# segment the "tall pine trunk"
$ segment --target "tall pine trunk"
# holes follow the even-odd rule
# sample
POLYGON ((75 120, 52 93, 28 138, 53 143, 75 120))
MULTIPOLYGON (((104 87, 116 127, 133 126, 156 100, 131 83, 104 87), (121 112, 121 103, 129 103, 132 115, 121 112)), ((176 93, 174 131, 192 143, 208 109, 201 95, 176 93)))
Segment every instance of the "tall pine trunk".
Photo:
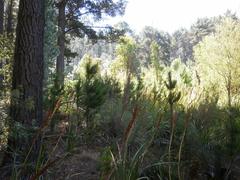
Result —
POLYGON ((3 32, 4 22, 4 0, 0 0, 0 34, 4 33, 3 32))
POLYGON ((58 42, 59 50, 60 50, 59 54, 57 58, 56 67, 57 83, 58 87, 63 87, 64 83, 64 61, 65 43, 65 35, 66 17, 65 11, 66 5, 67 0, 62 0, 62 1, 58 3, 57 7, 58 7, 59 14, 58 15, 58 26, 59 30, 58 42))
POLYGON ((32 1, 25 0, 21 0, 20 2, 18 18, 18 23, 16 33, 16 40, 14 58, 13 71, 13 75, 12 90, 18 90, 22 94, 19 98, 20 102, 18 103, 28 103, 26 105, 31 101, 33 101, 33 107, 31 108, 24 106, 20 106, 13 104, 11 111, 11 115, 13 119, 25 124, 32 125, 34 119, 39 125, 42 119, 42 99, 43 70, 43 44, 44 22, 44 7, 43 0, 30 0, 32 1))
POLYGON ((6 31, 8 34, 12 34, 13 32, 13 7, 14 3, 12 2, 15 0, 10 0, 8 3, 6 13, 7 13, 6 26, 6 31))
MULTIPOLYGON (((2 35, 4 30, 4 0, 0 0, 0 35, 2 35)), ((0 74, 0 90, 2 90, 3 86, 3 76, 4 75, 0 74)), ((2 59, 0 59, 0 70, 3 68, 2 59)))
MULTIPOLYGON (((14 57, 12 81, 12 94, 10 114, 11 118, 10 124, 11 130, 8 143, 8 152, 4 158, 3 165, 11 165, 14 163, 14 159, 22 163, 26 157, 22 153, 28 153, 34 134, 34 130, 40 126, 43 116, 42 108, 43 89, 43 73, 44 69, 43 62, 44 62, 43 55, 43 45, 44 23, 44 0, 20 0, 18 18, 18 22, 16 32, 16 37, 14 57), (23 136, 20 132, 24 133, 33 132, 23 136), (12 153, 17 151, 21 153, 17 154, 12 153)), ((39 145, 35 143, 29 157, 28 162, 31 161, 31 164, 35 165, 37 156, 39 151, 39 145)), ((31 173, 31 168, 27 167, 26 171, 22 171, 22 177, 29 177, 31 173)))

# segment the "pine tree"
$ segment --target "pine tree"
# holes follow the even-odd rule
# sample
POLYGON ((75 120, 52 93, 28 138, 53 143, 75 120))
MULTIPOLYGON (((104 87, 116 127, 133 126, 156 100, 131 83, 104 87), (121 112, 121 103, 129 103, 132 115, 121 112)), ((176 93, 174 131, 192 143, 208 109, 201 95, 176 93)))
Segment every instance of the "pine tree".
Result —
MULTIPOLYGON (((20 173, 18 178, 23 179, 28 179, 33 172, 33 169, 36 164, 36 158, 38 157, 39 149, 39 141, 37 140, 34 144, 29 156, 22 156, 28 152, 32 142, 33 135, 32 133, 40 126, 43 116, 42 107, 43 89, 43 65, 44 61, 43 52, 44 19, 44 1, 34 0, 29 1, 27 0, 20 0, 18 18, 18 23, 16 33, 16 40, 14 56, 12 84, 12 94, 10 114, 11 118, 10 126, 11 130, 8 142, 8 150, 4 158, 3 166, 8 167, 16 166, 15 162, 19 164, 28 161, 31 166, 23 166, 23 169, 17 169, 20 173)), ((7 169, 10 170, 5 172, 15 173, 14 169, 7 169)))
POLYGON ((94 126, 94 117, 95 115, 98 111, 101 105, 105 102, 106 98, 107 90, 106 86, 103 80, 99 74, 99 66, 98 62, 94 62, 92 58, 90 56, 86 56, 84 60, 85 62, 84 67, 85 73, 84 78, 79 78, 79 79, 75 86, 76 92, 76 97, 77 101, 76 102, 78 107, 80 107, 84 109, 84 115, 86 122, 87 129, 90 130, 95 127, 94 126))
POLYGON ((73 36, 82 37, 86 36, 96 42, 99 39, 114 40, 125 32, 117 30, 111 26, 102 26, 104 27, 93 26, 92 24, 97 22, 101 20, 104 16, 108 16, 113 17, 118 15, 122 15, 124 13, 125 7, 126 2, 123 0, 119 0, 115 1, 111 0, 101 0, 97 1, 89 0, 85 1, 73 0, 60 0, 57 2, 58 14, 58 21, 59 31, 58 44, 60 48, 60 52, 56 64, 56 70, 57 74, 58 82, 62 87, 64 83, 64 74, 65 66, 64 57, 66 54, 67 49, 65 44, 65 40, 66 34, 70 34, 73 36), (90 16, 93 18, 85 18, 90 16), (85 19, 89 19, 88 23, 85 19))
POLYGON ((44 63, 46 64, 45 67, 45 74, 44 78, 45 82, 45 86, 47 85, 48 81, 51 81, 53 74, 50 69, 54 67, 54 64, 56 60, 56 58, 59 52, 59 48, 57 44, 58 31, 57 30, 57 16, 56 11, 54 5, 54 0, 45 0, 45 20, 44 39, 44 63))
MULTIPOLYGON (((181 93, 176 91, 176 87, 177 81, 172 79, 172 75, 170 71, 168 74, 168 79, 166 83, 165 81, 165 84, 169 92, 168 96, 168 100, 170 111, 170 116, 171 114, 170 121, 170 125, 171 131, 169 143, 168 152, 168 162, 171 162, 171 148, 173 140, 174 135, 174 131, 176 123, 176 117, 174 111, 174 105, 178 100, 179 102, 180 96, 181 98, 181 93)), ((169 180, 171 180, 171 164, 169 164, 169 168, 168 170, 169 176, 169 180)))

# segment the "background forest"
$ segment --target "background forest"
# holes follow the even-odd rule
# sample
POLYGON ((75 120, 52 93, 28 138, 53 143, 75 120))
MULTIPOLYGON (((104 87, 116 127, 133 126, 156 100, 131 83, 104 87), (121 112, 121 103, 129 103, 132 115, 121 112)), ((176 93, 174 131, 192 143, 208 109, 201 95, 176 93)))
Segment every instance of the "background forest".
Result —
POLYGON ((198 19, 189 29, 180 28, 172 34, 147 26, 137 33, 125 22, 120 22, 114 25, 109 25, 104 22, 104 17, 114 17, 123 15, 127 4, 126 0, 0 0, 0 170, 0 179, 32 180, 39 179, 125 180, 211 180, 240 180, 240 18, 230 11, 215 17, 198 19))

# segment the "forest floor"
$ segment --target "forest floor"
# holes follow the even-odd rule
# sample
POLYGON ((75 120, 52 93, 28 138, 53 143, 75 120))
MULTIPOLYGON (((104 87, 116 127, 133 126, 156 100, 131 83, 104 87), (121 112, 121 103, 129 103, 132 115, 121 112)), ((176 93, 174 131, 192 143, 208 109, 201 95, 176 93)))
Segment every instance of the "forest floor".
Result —
POLYGON ((52 178, 50 179, 67 180, 98 180, 99 178, 98 165, 98 160, 100 153, 97 149, 99 149, 97 147, 93 148, 85 147, 77 147, 79 148, 75 149, 73 154, 65 158, 54 167, 53 170, 54 173, 50 176, 52 178))
POLYGON ((100 176, 99 169, 99 159, 101 150, 103 146, 94 143, 90 145, 82 144, 76 145, 70 152, 66 152, 66 141, 62 140, 65 134, 64 133, 60 133, 60 135, 52 135, 56 138, 50 138, 51 143, 49 143, 50 145, 48 152, 49 151, 52 157, 52 159, 59 157, 60 157, 60 159, 53 167, 48 170, 48 173, 49 179, 66 180, 98 180, 100 176))

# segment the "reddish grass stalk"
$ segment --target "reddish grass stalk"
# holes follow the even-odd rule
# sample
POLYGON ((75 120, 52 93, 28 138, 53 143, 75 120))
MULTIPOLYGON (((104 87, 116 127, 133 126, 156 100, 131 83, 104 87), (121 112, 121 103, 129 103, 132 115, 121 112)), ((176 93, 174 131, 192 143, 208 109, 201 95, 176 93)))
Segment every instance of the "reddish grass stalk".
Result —
POLYGON ((56 103, 53 109, 49 109, 47 113, 46 117, 43 121, 42 124, 36 134, 32 141, 30 148, 26 157, 23 164, 25 165, 33 148, 33 147, 37 140, 39 136, 43 131, 46 127, 48 127, 49 124, 52 119, 52 118, 56 111, 60 108, 61 104, 61 98, 59 98, 56 102, 56 103))
MULTIPOLYGON (((59 97, 55 103, 55 104, 53 109, 49 109, 46 114, 45 118, 44 118, 40 127, 33 139, 29 150, 27 155, 25 159, 23 164, 25 165, 33 148, 33 147, 37 140, 39 136, 44 130, 46 128, 47 128, 51 121, 53 117, 56 112, 61 106, 62 105, 61 101, 61 97, 59 97)), ((38 178, 40 176, 50 167, 61 159, 63 158, 59 157, 52 161, 47 161, 47 164, 42 168, 35 174, 30 177, 30 180, 34 180, 38 178)), ((72 96, 74 92, 71 92, 71 94, 72 96)))
MULTIPOLYGON (((54 107, 51 111, 51 108, 47 113, 46 118, 44 119, 42 124, 33 142, 34 144, 36 140, 38 135, 49 125, 56 111, 60 108, 61 104, 61 98, 59 98, 56 102, 54 107)), ((30 180, 34 180, 38 179, 41 175, 45 173, 45 171, 56 163, 60 160, 66 157, 69 154, 66 154, 66 155, 62 157, 58 157, 51 161, 47 160, 46 164, 38 171, 30 177, 30 180)), ((60 136, 52 152, 54 152, 61 138, 61 136, 60 136)), ((32 145, 33 147, 33 144, 32 145)))
MULTIPOLYGON (((136 105, 133 110, 132 115, 132 117, 124 133, 122 143, 120 147, 118 145, 119 152, 119 156, 121 160, 121 156, 127 146, 127 143, 130 136, 133 128, 134 128, 134 125, 137 119, 137 117, 139 110, 138 106, 136 105)), ((114 171, 114 167, 109 173, 109 174, 106 175, 104 179, 109 180, 110 180, 111 177, 114 171)))
POLYGON ((126 129, 124 133, 122 144, 120 149, 121 151, 122 153, 124 149, 127 145, 128 140, 131 134, 134 127, 135 123, 136 122, 139 109, 138 106, 135 106, 132 113, 132 117, 129 123, 127 128, 126 129))

